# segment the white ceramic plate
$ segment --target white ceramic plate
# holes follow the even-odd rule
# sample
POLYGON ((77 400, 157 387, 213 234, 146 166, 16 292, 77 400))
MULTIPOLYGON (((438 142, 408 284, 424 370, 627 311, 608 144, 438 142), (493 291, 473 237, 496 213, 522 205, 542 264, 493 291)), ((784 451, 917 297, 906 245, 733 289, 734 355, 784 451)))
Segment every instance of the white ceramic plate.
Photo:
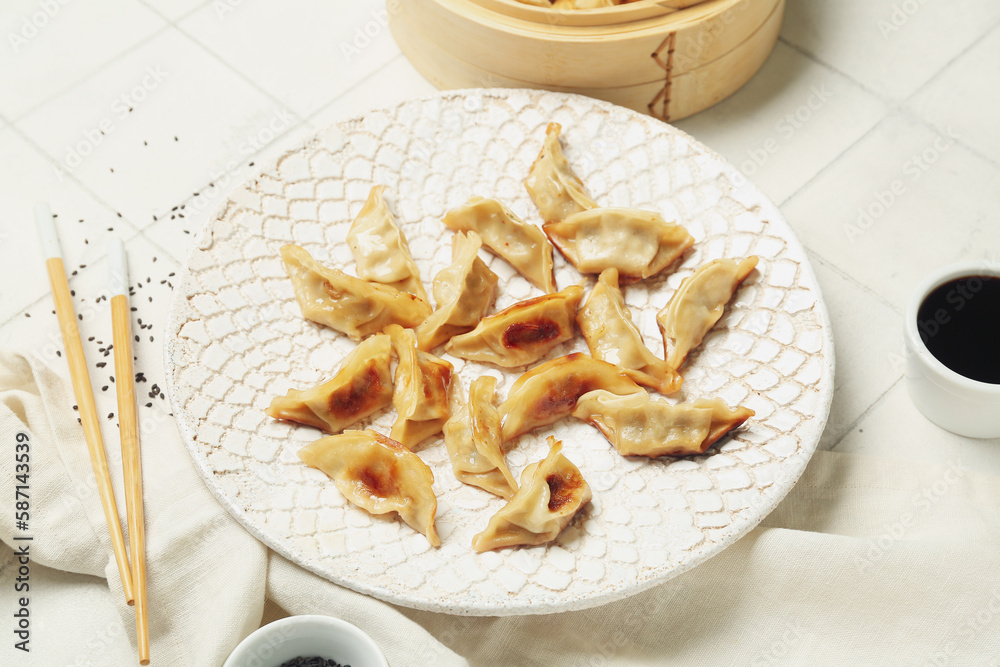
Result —
MULTIPOLYGON (((335 125, 288 154, 236 191, 197 239, 171 310, 167 362, 170 397, 193 457, 212 492, 248 530, 280 554, 329 580, 393 603, 426 610, 473 615, 549 613, 587 607, 626 597, 670 578, 711 557, 759 523, 795 483, 815 449, 826 420, 833 388, 833 345, 820 293, 803 249, 775 206, 723 159, 675 128, 638 113, 580 96, 525 90, 471 90, 445 93, 407 102, 335 125), (272 397, 328 379, 354 342, 302 318, 277 252, 283 243, 301 244, 318 259, 354 271, 345 233, 373 184, 384 184, 426 284, 450 261, 451 234, 438 218, 473 195, 497 196, 528 221, 541 222, 521 183, 540 148, 548 121, 561 122, 566 156, 600 205, 652 209, 683 224, 697 240, 693 251, 674 273, 625 288, 627 300, 651 350, 663 352, 654 317, 686 275, 708 259, 758 254, 761 263, 685 371, 684 398, 717 397, 755 409, 757 416, 733 436, 700 457, 649 461, 621 458, 596 429, 570 418, 525 436, 508 457, 513 474, 544 456, 546 435, 556 434, 593 489, 594 501, 552 545, 475 554, 469 543, 504 501, 454 479, 442 439, 427 441, 418 454, 434 471, 441 549, 394 518, 373 517, 348 504, 325 475, 302 464, 294 453, 323 434, 313 429, 274 421, 263 414, 272 397)), ((482 252, 501 280, 497 309, 539 293, 505 264, 482 252)), ((450 358, 466 391, 471 379, 485 372, 498 377, 501 399, 524 368, 511 372, 450 358)), ((557 254, 556 278, 560 287, 585 280, 557 254)), ((359 425, 387 433, 396 415, 390 408, 359 425)), ((579 338, 553 351, 550 357, 587 349, 579 338)))

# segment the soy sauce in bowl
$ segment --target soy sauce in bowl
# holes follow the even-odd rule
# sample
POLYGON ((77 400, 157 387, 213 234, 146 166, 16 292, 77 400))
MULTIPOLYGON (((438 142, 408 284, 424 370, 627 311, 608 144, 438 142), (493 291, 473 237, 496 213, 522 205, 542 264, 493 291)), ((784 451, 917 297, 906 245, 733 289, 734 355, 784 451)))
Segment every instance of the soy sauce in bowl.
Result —
POLYGON ((920 337, 930 353, 948 368, 970 379, 991 384, 1000 384, 1000 278, 992 276, 970 275, 951 280, 934 289, 923 301, 918 311, 917 324, 920 337))

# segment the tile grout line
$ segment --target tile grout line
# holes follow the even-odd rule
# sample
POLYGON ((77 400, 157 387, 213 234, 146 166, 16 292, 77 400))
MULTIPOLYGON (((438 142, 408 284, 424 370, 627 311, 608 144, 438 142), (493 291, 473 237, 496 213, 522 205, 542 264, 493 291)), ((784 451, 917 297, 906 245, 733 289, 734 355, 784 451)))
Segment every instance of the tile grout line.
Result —
MULTIPOLYGON (((141 0, 139 0, 139 4, 151 11, 163 20, 165 24, 150 33, 142 40, 126 48, 99 64, 66 87, 49 96, 12 119, 8 120, 7 124, 11 126, 27 117, 59 96, 77 87, 99 73, 103 70, 131 52, 141 47, 171 27, 173 23, 158 11, 141 0)), ((181 15, 180 19, 186 18, 215 0, 207 0, 181 15)), ((0 120, 5 120, 1 115, 0 120)))
POLYGON ((334 98, 329 101, 305 117, 305 120, 311 124, 312 119, 330 107, 349 93, 368 81, 373 77, 387 68, 398 60, 404 56, 401 52, 373 71, 366 77, 356 82, 344 90, 334 98))
MULTIPOLYGON (((367 78, 357 82, 328 102, 304 118, 299 117, 299 121, 277 136, 268 144, 255 153, 247 157, 247 161, 254 162, 267 150, 280 140, 307 125, 312 129, 322 129, 313 125, 311 121, 318 115, 322 113, 348 93, 367 81, 367 78)), ((370 75, 374 75, 382 71, 404 55, 399 54, 375 70, 370 75)), ((159 220, 140 229, 140 233, 150 241, 155 242, 146 232, 152 226, 165 220, 159 220)), ((213 186, 213 181, 208 181, 196 191, 200 192, 213 186)), ((193 200, 192 195, 180 203, 186 204, 193 200)))
POLYGON ((830 169, 833 165, 841 160, 846 154, 857 146, 884 123, 891 116, 891 111, 887 111, 883 116, 879 118, 876 122, 861 135, 847 146, 804 183, 781 201, 778 205, 779 209, 787 204, 817 180, 830 169))
MULTIPOLYGON (((143 5, 158 15, 179 33, 195 45, 260 93, 278 105, 283 110, 288 111, 297 118, 305 120, 299 112, 290 110, 287 105, 271 93, 260 86, 248 76, 195 37, 178 26, 176 22, 169 19, 153 7, 149 5, 143 0, 137 0, 143 5)), ((206 6, 208 2, 201 5, 182 17, 182 19, 206 6)))
POLYGON ((805 248, 807 254, 841 277, 868 294, 873 297, 898 315, 902 315, 902 311, 868 286, 862 283, 838 266, 830 260, 819 253, 809 248, 805 248))
POLYGON ((856 79, 856 78, 798 45, 788 41, 783 35, 779 35, 778 41, 784 44, 804 57, 816 63, 830 71, 850 81, 863 91, 876 98, 888 106, 892 105, 893 101, 887 98, 882 94, 856 79))
POLYGON ((150 41, 169 29, 171 25, 167 24, 160 27, 150 33, 143 39, 119 52, 110 58, 104 61, 76 79, 69 85, 39 102, 8 122, 12 126, 22 121, 29 116, 60 96, 84 84, 120 59, 144 46, 150 41))
POLYGON ((866 408, 864 412, 860 415, 846 427, 844 431, 826 451, 834 451, 839 445, 868 415, 885 397, 885 396, 903 380, 904 375, 900 374, 892 384, 888 387, 866 408))
POLYGON ((12 125, 11 129, 43 157, 45 161, 52 165, 55 171, 69 179, 99 204, 113 214, 113 219, 117 218, 133 229, 136 234, 141 231, 139 227, 108 202, 94 192, 71 171, 64 170, 61 165, 29 136, 16 126, 12 125))
POLYGON ((924 88, 930 85, 937 79, 957 61, 963 57, 988 37, 1000 24, 1000 20, 997 20, 979 36, 974 39, 963 49, 929 77, 926 81, 921 84, 920 88, 909 95, 900 102, 900 106, 908 105, 924 88))
MULTIPOLYGON (((809 59, 856 84, 863 91, 875 97, 885 104, 888 110, 886 116, 896 113, 937 133, 943 132, 941 127, 921 116, 909 106, 913 100, 955 63, 992 34, 1000 25, 1000 20, 997 20, 987 29, 968 43, 963 49, 944 64, 905 98, 898 100, 886 97, 818 56, 798 45, 789 41, 783 35, 779 35, 779 41, 809 59)), ((958 138, 957 142, 979 157, 999 168, 1000 164, 996 159, 981 153, 958 138)), ((785 201, 796 195, 797 191, 785 201)))

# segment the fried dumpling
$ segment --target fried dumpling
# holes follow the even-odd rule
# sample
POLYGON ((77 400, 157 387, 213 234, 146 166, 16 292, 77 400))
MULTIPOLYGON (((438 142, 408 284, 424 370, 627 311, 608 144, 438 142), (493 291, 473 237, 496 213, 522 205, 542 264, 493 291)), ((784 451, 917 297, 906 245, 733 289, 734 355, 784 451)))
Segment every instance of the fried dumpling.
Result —
POLYGON ((754 415, 752 410, 742 407, 731 409, 720 399, 700 399, 693 402, 673 405, 663 400, 653 399, 646 391, 621 397, 601 389, 582 395, 572 415, 598 428, 622 455, 638 455, 650 457, 702 454, 710 446, 754 415))
POLYGON ((505 443, 537 427, 551 424, 572 413, 580 396, 595 389, 606 389, 615 394, 627 394, 644 391, 620 369, 613 365, 582 353, 574 353, 546 362, 524 373, 512 386, 507 398, 499 408, 502 424, 502 438, 505 443))
POLYGON ((434 279, 433 290, 438 308, 415 329, 421 351, 429 351, 456 335, 472 330, 489 309, 494 299, 498 277, 476 254, 483 243, 476 232, 460 233, 453 238, 452 255, 452 264, 440 271, 434 279))
POLYGON ((611 7, 616 6, 622 2, 614 0, 554 0, 552 7, 555 9, 589 9, 611 7))
POLYGON ((320 469, 332 478, 336 487, 348 501, 374 515, 397 513, 403 521, 426 537, 432 546, 441 546, 435 524, 437 501, 432 488, 434 479, 432 471, 418 456, 396 441, 371 430, 353 431, 320 439, 299 450, 298 457, 308 465, 320 469))
POLYGON ((675 368, 680 368, 690 351, 700 345, 704 337, 721 317, 726 306, 740 285, 756 267, 758 259, 755 255, 738 262, 732 259, 717 259, 703 265, 683 281, 668 303, 656 316, 664 339, 665 359, 675 368))
POLYGON ((412 258, 407 241, 383 198, 385 187, 380 185, 372 188, 365 204, 353 222, 347 234, 347 240, 355 260, 357 276, 362 279, 383 284, 414 295, 426 302, 428 298, 420 278, 419 270, 412 258))
POLYGON ((573 338, 574 332, 574 319, 584 292, 582 286, 572 286, 560 291, 519 302, 491 316, 483 318, 473 331, 451 338, 445 349, 448 353, 460 358, 481 362, 488 362, 504 368, 511 368, 532 363, 543 356, 559 344, 573 338))
POLYGON ((490 520, 485 530, 473 537, 472 546, 478 552, 520 545, 537 545, 553 541, 575 516, 592 498, 591 489, 578 468, 561 453, 562 443, 550 435, 548 439, 550 450, 545 459, 527 466, 522 473, 519 488, 512 498, 490 520))
POLYGON ((453 368, 450 363, 418 348, 415 333, 410 329, 404 329, 396 325, 391 325, 385 329, 390 338, 398 360, 395 375, 392 401, 398 415, 390 433, 390 437, 411 449, 421 441, 440 432, 450 415, 448 393, 453 368))
POLYGON ((655 356, 646 346, 640 332, 634 323, 619 287, 617 269, 611 268, 602 272, 586 303, 577 315, 576 321, 593 357, 616 365, 637 383, 651 387, 662 393, 672 393, 680 390, 682 378, 669 364, 655 356))
POLYGON ((580 272, 598 274, 609 268, 618 268, 621 283, 625 284, 647 278, 660 272, 677 260, 695 241, 681 225, 667 221, 658 213, 625 208, 595 208, 575 213, 562 221, 543 224, 543 229, 556 247, 580 272))
POLYGON ((308 252, 299 246, 290 244, 281 247, 281 255, 287 272, 292 282, 297 301, 305 318, 344 333, 354 340, 359 341, 393 323, 408 327, 416 326, 432 313, 429 304, 416 296, 378 283, 373 283, 348 275, 337 269, 325 267, 314 260, 308 252))
POLYGON ((388 405, 393 397, 393 387, 390 373, 391 347, 389 335, 378 334, 370 337, 358 345, 344 360, 340 369, 333 378, 319 385, 306 390, 290 389, 284 397, 275 397, 265 412, 272 418, 292 421, 333 433, 337 433, 388 405))
POLYGON ((442 222, 453 231, 476 231, 482 239, 482 243, 493 253, 506 261, 531 283, 548 293, 556 292, 553 270, 553 249, 542 230, 536 226, 523 221, 498 200, 473 197, 463 206, 447 211, 442 222))
MULTIPOLYGON (((549 222, 561 221, 570 215, 585 210, 598 207, 586 192, 582 182, 572 170, 562 152, 559 138, 561 130, 561 124, 553 122, 548 124, 542 150, 534 162, 524 184, 544 221, 549 222)), ((556 8, 562 8, 557 1, 556 8)))
POLYGON ((444 426, 444 437, 455 476, 461 482, 478 487, 509 500, 517 490, 518 486, 506 463, 502 447, 499 412, 492 403, 496 385, 496 378, 489 376, 478 376, 471 384, 468 402, 451 417, 444 426))

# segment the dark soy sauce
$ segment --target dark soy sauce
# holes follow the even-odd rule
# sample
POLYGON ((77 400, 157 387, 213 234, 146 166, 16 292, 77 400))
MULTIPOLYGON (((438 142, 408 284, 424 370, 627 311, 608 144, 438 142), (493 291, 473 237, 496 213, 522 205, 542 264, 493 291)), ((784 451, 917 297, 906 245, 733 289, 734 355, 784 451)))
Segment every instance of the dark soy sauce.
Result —
POLYGON ((1000 278, 987 276, 966 276, 948 282, 938 287, 927 296, 919 308, 917 320, 919 334, 927 349, 948 368, 968 378, 987 383, 1000 384, 1000 278))

